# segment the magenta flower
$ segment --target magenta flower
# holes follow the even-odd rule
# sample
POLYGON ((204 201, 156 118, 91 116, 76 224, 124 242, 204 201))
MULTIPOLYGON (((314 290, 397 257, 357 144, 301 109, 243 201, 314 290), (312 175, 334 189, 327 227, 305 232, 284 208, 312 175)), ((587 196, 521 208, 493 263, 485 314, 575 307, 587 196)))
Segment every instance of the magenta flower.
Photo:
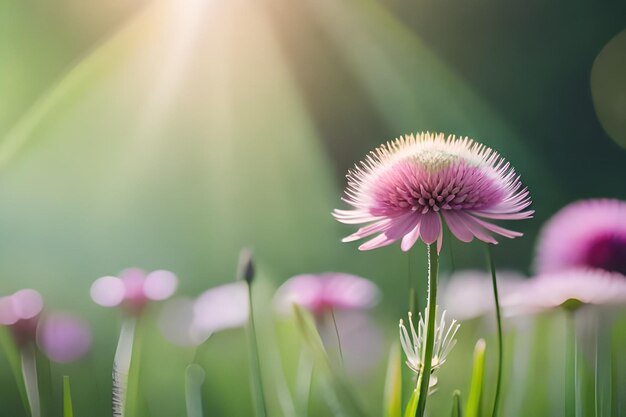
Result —
POLYGON ((43 300, 40 294, 36 291, 32 289, 23 289, 11 295, 0 298, 0 325, 8 326, 11 330, 16 340, 20 344, 34 340, 37 325, 39 316, 43 308, 43 300))
POLYGON ((533 313, 562 307, 568 309, 574 309, 584 305, 615 305, 626 304, 626 280, 621 274, 604 271, 597 269, 572 269, 541 275, 532 279, 525 285, 517 291, 503 298, 503 305, 509 314, 524 313, 533 313))
POLYGON ((626 275, 626 202, 606 199, 578 201, 565 207, 550 219, 544 227, 539 239, 536 257, 536 271, 541 274, 578 267, 591 267, 617 272, 626 275))
POLYGON ((533 210, 524 211, 531 203, 528 190, 522 187, 519 177, 508 163, 493 150, 468 138, 457 138, 451 135, 446 139, 443 134, 420 133, 416 135, 407 135, 381 146, 371 153, 347 175, 348 186, 343 200, 354 208, 350 210, 334 210, 333 215, 338 221, 348 224, 368 224, 342 240, 348 242, 376 235, 358 248, 368 250, 385 246, 400 240, 402 251, 408 251, 419 238, 427 244, 437 243, 439 250, 442 244, 442 221, 445 221, 452 233, 461 241, 468 242, 474 238, 491 243, 497 243, 492 233, 510 238, 519 237, 521 233, 505 229, 485 220, 518 220, 532 217, 533 210))
POLYGON ((59 313, 47 315, 40 322, 37 331, 37 342, 42 351, 53 361, 61 363, 67 363, 75 361, 86 355, 90 348, 92 340, 91 331, 89 327, 84 321, 77 317, 69 314, 59 313))
POLYGON ((170 297, 176 290, 178 283, 177 277, 171 272, 163 270, 154 271, 147 274, 142 269, 132 268, 123 271, 119 277, 107 276, 98 279, 92 284, 90 292, 92 299, 98 304, 107 307, 112 307, 121 305, 133 314, 137 314, 142 311, 147 302, 152 301, 164 300, 170 297))
POLYGON ((296 304, 318 315, 330 309, 345 310, 365 309, 374 306, 379 298, 378 288, 370 281, 360 277, 348 274, 330 272, 330 273, 298 275, 285 282, 278 290, 276 296, 276 305, 280 312, 287 313, 291 312, 292 305, 296 304))

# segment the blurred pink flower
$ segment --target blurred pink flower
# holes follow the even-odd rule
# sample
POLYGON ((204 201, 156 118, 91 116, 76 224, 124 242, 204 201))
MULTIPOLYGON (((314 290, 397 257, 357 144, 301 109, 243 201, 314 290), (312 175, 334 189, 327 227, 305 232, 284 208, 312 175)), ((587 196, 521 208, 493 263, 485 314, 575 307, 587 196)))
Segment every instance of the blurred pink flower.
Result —
MULTIPOLYGON (((462 270, 451 275, 444 285, 443 291, 443 306, 452 316, 459 320, 468 320, 496 312, 493 295, 492 281, 490 273, 477 270, 462 270)), ((513 293, 522 287, 527 280, 522 274, 514 271, 498 271, 497 274, 499 294, 501 298, 513 293)))
POLYGON ((374 238, 361 245, 358 249, 369 250, 388 245, 401 239, 401 250, 408 251, 419 238, 427 244, 437 243, 439 251, 442 244, 442 221, 446 222, 452 233, 463 242, 472 241, 474 237, 489 243, 498 243, 492 234, 498 234, 509 238, 520 237, 521 233, 505 229, 485 220, 518 220, 532 217, 533 210, 522 211, 531 204, 529 193, 522 185, 518 176, 508 162, 493 150, 468 138, 457 138, 451 134, 446 140, 443 134, 420 133, 416 135, 407 135, 381 146, 367 156, 365 160, 348 173, 348 185, 344 200, 355 209, 348 210, 334 210, 333 215, 338 221, 348 224, 368 224, 342 240, 346 242, 357 240, 377 234, 374 238))
POLYGON ((83 357, 90 349, 92 340, 91 331, 86 322, 79 318, 73 315, 62 313, 55 313, 46 316, 41 320, 37 329, 37 342, 42 351, 53 361, 63 363, 73 362, 83 357))
POLYGON ((173 343, 182 346, 194 346, 202 343, 214 333, 225 329, 241 327, 247 323, 249 314, 248 289, 246 282, 236 282, 215 287, 204 292, 195 300, 180 298, 172 300, 165 305, 160 314, 159 324, 162 334, 173 343))
POLYGON ((539 238, 536 257, 536 270, 540 274, 578 267, 592 267, 620 273, 626 275, 626 202, 606 199, 580 201, 569 205, 562 209, 547 222, 539 238))
POLYGON ((376 304, 379 298, 379 291, 375 284, 368 280, 354 275, 343 273, 328 272, 320 274, 308 274, 295 276, 286 281, 278 290, 275 297, 277 309, 284 313, 289 314, 292 309, 292 305, 296 304, 318 315, 330 309, 344 310, 363 309, 371 307, 376 304))
POLYGON ((249 313, 248 284, 244 282, 236 282, 219 286, 208 290, 201 294, 196 300, 194 306, 194 327, 200 332, 209 335, 215 332, 226 329, 240 327, 247 323, 249 313))
POLYGON ((21 344, 34 340, 38 319, 43 307, 43 300, 39 292, 32 289, 24 289, 18 291, 11 295, 0 298, 0 325, 9 326, 17 342, 21 344))
POLYGON ((533 313, 562 307, 568 309, 573 309, 585 305, 626 305, 626 279, 620 274, 594 269, 572 269, 541 275, 530 280, 517 291, 503 298, 502 305, 509 314, 516 314, 533 313))
POLYGON ((159 270, 148 273, 140 269, 132 268, 123 271, 118 277, 110 276, 106 276, 98 279, 92 284, 90 292, 92 299, 98 304, 107 307, 113 307, 121 305, 134 315, 140 313, 147 302, 152 301, 164 300, 168 298, 175 292, 178 285, 178 278, 171 272, 163 270, 159 270))
MULTIPOLYGON (((385 339, 383 333, 375 321, 361 311, 355 310, 345 310, 335 312, 337 326, 337 330, 340 334, 343 357, 343 365, 348 373, 361 375, 377 368, 384 357, 385 349, 385 339)), ((331 356, 339 350, 337 335, 331 319, 318 318, 316 323, 320 336, 327 351, 331 356)))

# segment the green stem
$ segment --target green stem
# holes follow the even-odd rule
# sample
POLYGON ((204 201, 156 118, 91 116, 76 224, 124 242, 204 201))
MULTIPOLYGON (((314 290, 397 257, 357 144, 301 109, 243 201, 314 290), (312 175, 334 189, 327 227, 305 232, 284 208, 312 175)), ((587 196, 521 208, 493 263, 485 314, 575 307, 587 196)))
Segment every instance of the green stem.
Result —
POLYGON ((267 411, 261 372, 260 359, 257 340, 252 295, 252 287, 250 282, 248 282, 249 315, 249 328, 250 358, 252 368, 251 373, 252 383, 255 390, 256 410, 257 417, 267 417, 267 411))
POLYGON ((130 347, 129 365, 126 378, 126 391, 124 401, 124 407, 125 413, 123 417, 136 417, 142 414, 140 407, 140 377, 143 348, 143 342, 146 323, 144 317, 139 317, 132 325, 132 329, 130 347))
POLYGON ((576 360, 575 353, 575 346, 576 342, 575 333, 575 328, 574 311, 567 311, 566 314, 566 348, 565 385, 565 417, 574 417, 576 413, 575 411, 576 407, 576 388, 575 365, 576 360))
POLYGON ((428 245, 428 290, 425 343, 422 359, 422 371, 419 375, 417 383, 418 400, 415 417, 423 417, 425 410, 426 402, 428 395, 434 344, 436 313, 437 285, 439 262, 439 255, 436 248, 432 245, 428 245))
POLYGON ((205 377, 205 373, 202 367, 196 363, 192 363, 187 366, 185 376, 185 394, 187 417, 203 417, 202 396, 202 387, 205 377))
POLYGON ((344 358, 342 348, 341 340, 333 308, 330 308, 330 313, 333 323, 338 345, 338 350, 342 365, 344 362, 344 358))
POLYGON ((582 400, 581 377, 581 368, 579 348, 576 336, 574 339, 574 379, 575 417, 582 417, 582 400))
POLYGON ((487 243, 487 259, 491 273, 493 290, 496 310, 497 329, 498 349, 498 364, 497 371, 496 388, 492 413, 491 412, 492 417, 497 417, 499 410, 500 395, 502 383, 503 363, 503 341, 502 328, 501 311, 500 307, 497 283, 495 263, 493 257, 491 245, 487 243))

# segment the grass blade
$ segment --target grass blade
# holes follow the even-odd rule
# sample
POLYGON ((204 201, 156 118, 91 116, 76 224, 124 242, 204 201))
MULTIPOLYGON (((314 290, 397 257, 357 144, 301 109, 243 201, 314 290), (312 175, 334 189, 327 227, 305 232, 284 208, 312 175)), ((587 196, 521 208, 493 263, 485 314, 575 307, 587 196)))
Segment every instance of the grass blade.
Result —
POLYGON ((33 345, 27 345, 21 349, 21 366, 26 394, 31 412, 31 417, 41 417, 41 410, 37 370, 37 365, 35 349, 33 345))
POLYGON ((298 328, 303 338, 313 357, 315 364, 319 365, 320 370, 329 383, 323 385, 330 407, 337 410, 335 414, 345 415, 345 413, 362 417, 367 415, 360 403, 354 395, 343 376, 336 372, 336 368, 332 366, 325 350, 323 343, 311 316, 301 308, 294 304, 294 311, 298 328))
POLYGON ((10 365, 24 408, 29 416, 31 412, 26 393, 24 379, 21 370, 21 361, 19 352, 13 340, 9 331, 6 327, 0 326, 0 346, 4 352, 10 365))
POLYGON ((416 388, 412 394, 407 405, 405 410, 404 417, 415 417, 419 400, 419 393, 416 388))
POLYGON ((390 350, 383 400, 383 417, 401 417, 402 385, 401 358, 400 349, 398 343, 394 343, 390 350))
POLYGON ((479 339, 475 345, 473 361, 473 367, 470 385, 470 389, 466 409, 466 417, 481 417, 482 413, 482 402, 485 367, 485 358, 486 344, 483 339, 479 339))
POLYGON ((70 384, 70 380, 69 376, 64 376, 63 379, 63 417, 73 417, 73 408, 71 394, 70 384))
POLYGON ((461 406, 460 391, 456 389, 453 393, 452 400, 452 408, 451 417, 462 417, 462 410, 461 406))

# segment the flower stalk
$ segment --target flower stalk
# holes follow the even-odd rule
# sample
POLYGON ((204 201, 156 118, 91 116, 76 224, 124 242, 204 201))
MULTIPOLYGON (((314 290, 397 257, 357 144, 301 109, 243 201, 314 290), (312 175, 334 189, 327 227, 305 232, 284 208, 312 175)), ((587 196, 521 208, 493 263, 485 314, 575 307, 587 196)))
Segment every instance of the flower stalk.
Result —
POLYGON ((133 317, 126 319, 122 325, 115 354, 112 376, 113 382, 112 403, 113 417, 124 417, 126 413, 126 408, 128 381, 128 376, 130 372, 134 341, 135 337, 136 319, 133 317))
POLYGON ((415 417, 422 417, 424 414, 429 390, 435 334, 437 288, 439 261, 439 255, 437 249, 432 245, 428 245, 428 293, 426 315, 426 323, 425 346, 422 356, 422 369, 418 377, 417 386, 418 399, 415 417))
POLYGON ((264 389, 262 379, 260 363, 260 358, 256 333, 256 327, 254 317, 252 283, 252 277, 244 276, 245 281, 247 282, 248 288, 249 312, 249 335, 251 371, 251 381, 255 392, 256 412, 257 417, 267 417, 267 410, 265 400, 264 389))
POLYGON ((498 290, 495 264, 493 256, 491 244, 487 243, 486 245, 487 251, 487 259, 491 274, 492 279, 492 283, 495 305, 497 328, 498 354, 498 358, 497 373, 495 393, 493 407, 491 415, 493 417, 497 417, 499 410, 499 406, 502 382, 503 362, 503 345, 502 326, 501 313, 498 290))
POLYGON ((339 355, 342 365, 344 365, 344 359, 343 352, 340 335, 335 315, 334 310, 333 308, 330 308, 330 313, 332 320, 334 328, 338 346, 338 351, 339 355))

